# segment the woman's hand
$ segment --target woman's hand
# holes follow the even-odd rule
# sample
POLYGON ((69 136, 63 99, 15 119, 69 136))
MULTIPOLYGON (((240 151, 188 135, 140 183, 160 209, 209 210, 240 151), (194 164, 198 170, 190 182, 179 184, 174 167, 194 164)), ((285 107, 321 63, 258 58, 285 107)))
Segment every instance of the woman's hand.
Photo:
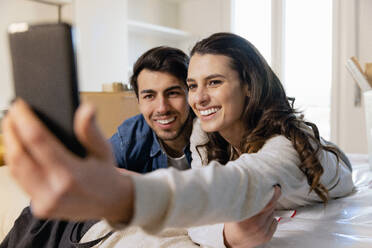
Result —
POLYGON ((244 220, 240 222, 229 223, 225 223, 224 228, 224 239, 226 247, 239 248, 252 248, 270 241, 277 228, 278 222, 274 217, 274 212, 276 205, 277 201, 281 195, 281 191, 279 186, 275 186, 275 191, 274 195, 270 201, 262 211, 256 215, 248 219, 244 220))
POLYGON ((17 100, 11 107, 2 123, 6 150, 5 159, 14 178, 31 198, 31 207, 34 214, 40 218, 54 218, 74 220, 98 219, 105 218, 111 222, 124 222, 129 221, 133 213, 133 183, 128 175, 119 172, 114 166, 114 160, 111 148, 96 126, 94 119, 94 109, 91 105, 83 104, 76 113, 74 127, 76 135, 87 151, 87 156, 83 158, 78 157, 68 150, 64 146, 45 126, 36 116, 27 104, 21 100, 17 100))

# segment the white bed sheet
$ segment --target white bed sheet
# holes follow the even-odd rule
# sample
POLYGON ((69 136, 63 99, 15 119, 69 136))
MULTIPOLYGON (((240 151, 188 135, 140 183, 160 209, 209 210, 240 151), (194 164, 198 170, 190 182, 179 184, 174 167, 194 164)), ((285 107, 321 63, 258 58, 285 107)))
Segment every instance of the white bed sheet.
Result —
POLYGON ((359 248, 372 247, 372 172, 369 167, 367 155, 350 154, 348 156, 353 166, 353 178, 355 185, 354 193, 346 197, 330 201, 325 207, 321 204, 301 208, 296 210, 296 215, 292 218, 288 217, 293 214, 293 211, 282 211, 277 214, 285 217, 279 223, 277 231, 271 242, 262 247, 269 248, 293 248, 297 247, 310 248, 331 248, 335 247, 340 248, 359 248))
MULTIPOLYGON (((372 247, 372 172, 369 167, 368 163, 368 159, 366 155, 348 155, 353 165, 353 178, 355 185, 355 189, 353 193, 346 197, 330 201, 325 208, 323 204, 320 204, 296 209, 296 215, 292 218, 290 217, 294 211, 282 211, 278 212, 278 216, 283 216, 274 235, 273 239, 267 244, 259 247, 272 248, 362 248, 372 247)), ((131 247, 146 247, 189 248, 198 246, 192 242, 186 231, 177 233, 173 232, 170 234, 166 232, 156 237, 146 234, 140 230, 130 228, 116 232, 109 238, 98 246, 102 248, 131 247)), ((83 242, 90 241, 112 229, 103 222, 99 222, 86 233, 83 238, 83 242)), ((218 237, 211 237, 199 230, 201 232, 194 232, 191 238, 198 243, 204 248, 218 248, 214 245, 210 245, 212 241, 218 237)))

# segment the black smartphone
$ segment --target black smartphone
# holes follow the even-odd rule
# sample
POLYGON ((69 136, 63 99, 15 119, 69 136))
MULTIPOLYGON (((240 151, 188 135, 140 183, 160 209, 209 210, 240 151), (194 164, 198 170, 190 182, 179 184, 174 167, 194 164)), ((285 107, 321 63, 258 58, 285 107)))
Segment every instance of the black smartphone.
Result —
POLYGON ((76 62, 72 27, 67 23, 30 25, 26 23, 17 23, 9 26, 8 31, 9 40, 13 71, 14 87, 16 97, 24 99, 32 108, 37 115, 46 125, 62 142, 68 148, 73 152, 81 157, 85 157, 85 150, 79 142, 74 134, 73 127, 73 122, 74 114, 79 104, 76 62))

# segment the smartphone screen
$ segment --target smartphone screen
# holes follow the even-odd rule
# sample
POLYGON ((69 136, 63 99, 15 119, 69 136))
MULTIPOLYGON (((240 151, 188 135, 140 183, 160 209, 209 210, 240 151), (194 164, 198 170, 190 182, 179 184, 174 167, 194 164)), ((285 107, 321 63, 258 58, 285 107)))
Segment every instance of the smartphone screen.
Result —
POLYGON ((65 23, 51 24, 30 25, 26 23, 10 24, 8 31, 13 70, 14 87, 16 97, 24 99, 32 108, 38 116, 47 126, 62 142, 68 148, 79 156, 85 156, 85 150, 75 137, 73 129, 73 122, 74 114, 79 104, 76 63, 72 31, 71 26, 65 23))

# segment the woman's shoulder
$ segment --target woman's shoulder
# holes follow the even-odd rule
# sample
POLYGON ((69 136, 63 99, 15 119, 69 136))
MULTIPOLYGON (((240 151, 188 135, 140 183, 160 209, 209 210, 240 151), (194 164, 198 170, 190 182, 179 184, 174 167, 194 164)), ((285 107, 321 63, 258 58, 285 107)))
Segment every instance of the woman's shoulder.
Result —
POLYGON ((208 159, 207 158, 207 151, 205 147, 198 147, 198 146, 206 144, 209 140, 206 132, 203 131, 201 125, 200 120, 196 117, 193 121, 193 126, 192 133, 190 139, 190 149, 192 153, 192 162, 191 167, 194 168, 201 168, 203 164, 207 164, 208 159))
POLYGON ((192 132, 190 138, 190 143, 195 146, 204 144, 208 142, 208 137, 206 132, 204 132, 201 126, 200 120, 198 118, 194 118, 193 123, 193 127, 192 132))
POLYGON ((282 151, 284 149, 294 151, 294 148, 292 143, 288 138, 283 135, 274 135, 266 141, 264 145, 260 150, 260 152, 267 151, 273 151, 273 149, 278 151, 282 151))

